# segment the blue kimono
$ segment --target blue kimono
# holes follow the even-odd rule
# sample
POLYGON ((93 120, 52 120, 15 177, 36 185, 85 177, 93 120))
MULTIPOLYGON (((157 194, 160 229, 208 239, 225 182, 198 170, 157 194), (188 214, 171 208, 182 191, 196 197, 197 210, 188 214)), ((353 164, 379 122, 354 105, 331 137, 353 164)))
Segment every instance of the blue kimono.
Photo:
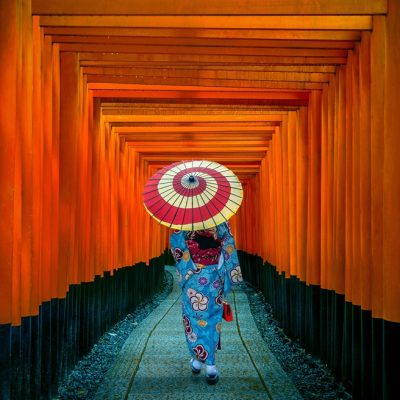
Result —
POLYGON ((190 354, 197 359, 209 365, 215 364, 215 351, 220 348, 220 338, 222 314, 222 298, 228 294, 232 286, 243 281, 233 236, 227 223, 222 223, 216 227, 201 231, 177 231, 171 235, 170 240, 171 248, 176 264, 179 285, 182 290, 183 325, 190 354))

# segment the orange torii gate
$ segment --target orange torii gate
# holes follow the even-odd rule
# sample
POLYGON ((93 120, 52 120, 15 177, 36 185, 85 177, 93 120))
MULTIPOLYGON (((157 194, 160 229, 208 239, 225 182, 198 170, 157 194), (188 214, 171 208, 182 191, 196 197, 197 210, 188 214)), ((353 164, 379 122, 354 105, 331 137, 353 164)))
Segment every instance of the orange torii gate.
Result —
MULTIPOLYGON (((66 297, 69 288, 126 267, 158 258, 167 246, 169 232, 151 221, 141 205, 141 192, 147 177, 160 167, 177 160, 205 157, 225 164, 239 174, 245 189, 244 205, 232 222, 240 248, 248 255, 257 256, 282 276, 296 278, 306 287, 317 287, 334 295, 381 325, 384 338, 374 337, 372 353, 385 352, 400 324, 400 256, 398 210, 400 198, 399 161, 399 56, 400 8, 397 0, 268 1, 236 2, 205 0, 198 2, 118 0, 109 3, 90 1, 3 0, 0 9, 1 32, 0 149, 1 281, 0 325, 19 327, 23 318, 38 316, 41 304, 66 297)), ((372 372, 352 372, 345 366, 343 375, 354 374, 356 395, 372 372)), ((380 396, 390 398, 392 378, 389 374, 376 383, 380 396)), ((353 340, 360 346, 363 329, 369 329, 370 320, 357 322, 353 340)))

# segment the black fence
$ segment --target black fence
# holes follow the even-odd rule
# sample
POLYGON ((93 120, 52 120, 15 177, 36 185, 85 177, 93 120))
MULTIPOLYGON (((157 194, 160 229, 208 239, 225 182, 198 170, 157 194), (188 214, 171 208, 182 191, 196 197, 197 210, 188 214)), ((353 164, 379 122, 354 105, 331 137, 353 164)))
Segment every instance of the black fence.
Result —
POLYGON ((345 301, 344 296, 314 285, 309 285, 292 276, 288 278, 284 274, 279 274, 274 266, 268 263, 264 263, 260 257, 239 252, 243 277, 264 294, 266 301, 272 306, 275 316, 289 337, 299 340, 306 350, 326 363, 338 379, 343 382, 356 400, 361 399, 387 400, 399 398, 397 386, 400 376, 400 324, 372 317, 371 311, 363 310, 359 307, 345 301))
POLYGON ((166 251, 159 257, 151 260, 148 267, 143 263, 115 270, 113 275, 106 271, 104 277, 96 276, 93 282, 71 285, 65 299, 56 299, 43 303, 40 307, 39 316, 24 317, 20 326, 0 325, 0 400, 19 399, 51 399, 57 392, 58 383, 71 371, 81 357, 89 352, 101 335, 138 306, 142 302, 160 290, 164 273, 164 265, 171 263, 170 251, 166 251))

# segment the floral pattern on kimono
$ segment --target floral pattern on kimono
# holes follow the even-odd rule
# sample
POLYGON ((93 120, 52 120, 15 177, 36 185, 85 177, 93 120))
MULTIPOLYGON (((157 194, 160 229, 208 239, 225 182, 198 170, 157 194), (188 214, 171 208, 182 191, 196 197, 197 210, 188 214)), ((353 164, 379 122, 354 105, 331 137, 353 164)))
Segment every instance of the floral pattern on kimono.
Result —
MULTIPOLYGON (((186 231, 177 231, 170 236, 171 251, 175 259, 179 285, 182 290, 182 319, 187 343, 191 356, 209 365, 215 364, 215 352, 220 346, 220 340, 222 313, 222 300, 229 292, 233 285, 240 283, 242 279, 240 267, 234 240, 228 224, 224 223, 205 231, 190 232, 186 231), (215 244, 211 248, 202 248, 194 241, 196 234, 207 236, 214 236, 215 244)), ((207 240, 203 243, 203 247, 207 244, 207 240)))

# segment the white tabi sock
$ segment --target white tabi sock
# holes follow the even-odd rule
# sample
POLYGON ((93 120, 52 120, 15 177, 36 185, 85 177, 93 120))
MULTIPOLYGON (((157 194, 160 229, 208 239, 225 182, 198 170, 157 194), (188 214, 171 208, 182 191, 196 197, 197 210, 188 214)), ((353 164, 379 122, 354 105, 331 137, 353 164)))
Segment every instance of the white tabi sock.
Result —
POLYGON ((192 360, 192 366, 196 369, 200 370, 202 368, 202 364, 199 360, 193 359, 192 360))
POLYGON ((215 365, 206 365, 206 371, 207 375, 208 375, 211 376, 209 375, 215 376, 213 375, 218 375, 218 371, 215 365))

